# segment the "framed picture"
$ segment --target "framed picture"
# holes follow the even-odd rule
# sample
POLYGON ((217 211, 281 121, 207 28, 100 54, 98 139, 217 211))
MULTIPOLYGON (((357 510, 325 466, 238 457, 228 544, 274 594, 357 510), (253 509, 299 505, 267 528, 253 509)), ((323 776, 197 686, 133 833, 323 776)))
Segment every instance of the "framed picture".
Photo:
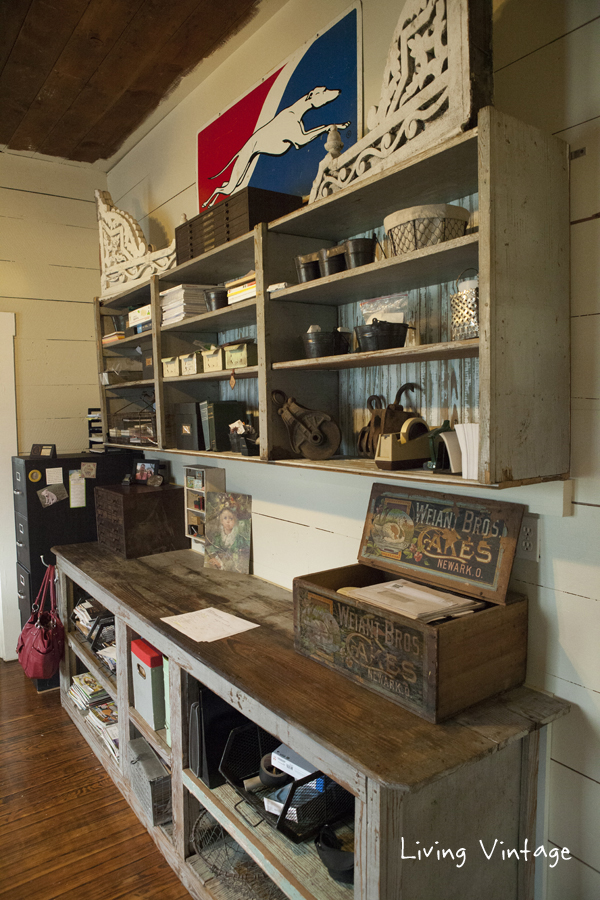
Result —
POLYGON ((159 460, 152 460, 147 459, 143 460, 135 460, 134 465, 134 469, 132 475, 132 482, 137 483, 146 484, 151 476, 158 474, 159 460))
POLYGON ((57 454, 56 449, 56 445, 33 444, 31 448, 30 455, 31 458, 56 458, 57 454))

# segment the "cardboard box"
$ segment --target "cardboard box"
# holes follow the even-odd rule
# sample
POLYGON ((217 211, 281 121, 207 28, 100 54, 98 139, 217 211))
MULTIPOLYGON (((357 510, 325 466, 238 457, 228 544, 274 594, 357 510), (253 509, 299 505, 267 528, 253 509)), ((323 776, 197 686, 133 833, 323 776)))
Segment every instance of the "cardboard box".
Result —
POLYGON ((523 510, 521 505, 374 484, 359 553, 359 564, 294 578, 294 609, 295 649, 432 722, 440 722, 475 703, 521 684, 525 678, 527 646, 527 598, 507 591, 523 510), (486 602, 485 607, 462 617, 427 623, 337 592, 343 587, 361 587, 401 578, 486 602))
POLYGON ((214 349, 204 350, 201 351, 203 359, 203 366, 204 372, 217 371, 223 370, 224 366, 224 355, 221 347, 215 347, 214 349))
POLYGON ((128 313, 128 326, 131 327, 138 325, 142 325, 151 321, 151 304, 148 304, 128 313))

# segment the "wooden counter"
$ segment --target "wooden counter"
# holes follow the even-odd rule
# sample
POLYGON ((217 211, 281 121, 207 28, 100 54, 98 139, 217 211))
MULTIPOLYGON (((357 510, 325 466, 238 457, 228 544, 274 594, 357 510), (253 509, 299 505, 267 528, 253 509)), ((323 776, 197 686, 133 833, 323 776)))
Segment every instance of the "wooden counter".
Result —
MULTIPOLYGON (((490 847, 496 838, 507 847, 522 847, 526 837, 534 844, 539 730, 570 709, 564 702, 523 687, 477 706, 441 725, 432 725, 294 651, 291 593, 255 577, 201 569, 202 558, 187 549, 128 561, 93 543, 57 548, 62 618, 67 622, 76 584, 116 614, 119 673, 112 690, 119 707, 121 747, 129 738, 132 724, 141 730, 131 707, 128 650, 131 639, 140 634, 170 659, 171 752, 159 734, 143 734, 172 766, 174 817, 172 833, 165 839, 164 829, 149 828, 159 846, 195 898, 218 896, 214 883, 202 884, 189 849, 189 795, 199 798, 290 897, 317 900, 341 897, 374 900, 484 897, 488 900, 532 897, 533 866, 528 863, 484 857, 479 841, 490 847), (188 674, 209 687, 242 712, 295 749, 355 795, 355 889, 332 881, 309 846, 286 853, 285 839, 268 827, 264 838, 246 824, 226 795, 228 789, 208 790, 187 768, 187 700, 188 674), (261 625, 236 636, 209 643, 197 643, 161 621, 162 617, 214 606, 261 625), (408 860, 418 847, 434 845, 439 848, 466 849, 464 865, 450 859, 408 860), (307 858, 298 864, 298 852, 307 858)), ((63 703, 89 741, 89 730, 67 696, 75 655, 89 663, 89 658, 72 638, 62 672, 63 703)), ((140 815, 128 785, 128 771, 122 755, 120 764, 106 767, 140 815)))

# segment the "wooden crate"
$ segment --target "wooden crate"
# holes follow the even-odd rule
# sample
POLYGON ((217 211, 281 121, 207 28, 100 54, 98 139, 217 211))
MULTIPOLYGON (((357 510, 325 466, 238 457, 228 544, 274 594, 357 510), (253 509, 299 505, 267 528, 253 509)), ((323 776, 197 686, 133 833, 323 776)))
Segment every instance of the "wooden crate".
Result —
POLYGON ((133 484, 95 488, 97 532, 99 543, 126 558, 135 558, 163 552, 188 548, 181 511, 183 487, 175 485, 164 485, 160 487, 133 484))
POLYGON ((209 209, 192 218, 175 229, 176 257, 178 265, 245 234, 261 222, 269 222, 298 209, 302 204, 302 198, 298 196, 251 187, 247 187, 209 209))
POLYGON ((527 651, 527 598, 507 590, 523 509, 520 505, 411 490, 403 490, 375 484, 372 492, 357 564, 294 578, 295 649, 391 700, 431 722, 438 723, 473 704, 524 682, 527 651), (342 588, 368 586, 401 577, 484 601, 485 607, 462 617, 426 623, 337 592, 342 588), (396 527, 385 532, 386 522, 396 527))

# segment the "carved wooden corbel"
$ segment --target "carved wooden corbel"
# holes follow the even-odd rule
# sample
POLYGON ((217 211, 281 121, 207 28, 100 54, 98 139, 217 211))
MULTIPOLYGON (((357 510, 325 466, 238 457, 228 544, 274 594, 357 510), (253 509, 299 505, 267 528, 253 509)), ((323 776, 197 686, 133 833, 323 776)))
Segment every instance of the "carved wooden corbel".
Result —
POLYGON ((130 214, 115 207, 109 192, 95 190, 99 228, 101 269, 101 296, 106 297, 143 283, 153 275, 167 270, 175 265, 175 239, 165 248, 156 250, 147 242, 137 221, 130 214))
POLYGON ((487 0, 406 0, 390 48, 384 74, 379 105, 370 109, 367 120, 368 134, 339 156, 330 152, 322 161, 310 195, 310 202, 326 197, 366 177, 384 170, 459 133, 469 126, 479 108, 492 102, 491 3, 487 0))

